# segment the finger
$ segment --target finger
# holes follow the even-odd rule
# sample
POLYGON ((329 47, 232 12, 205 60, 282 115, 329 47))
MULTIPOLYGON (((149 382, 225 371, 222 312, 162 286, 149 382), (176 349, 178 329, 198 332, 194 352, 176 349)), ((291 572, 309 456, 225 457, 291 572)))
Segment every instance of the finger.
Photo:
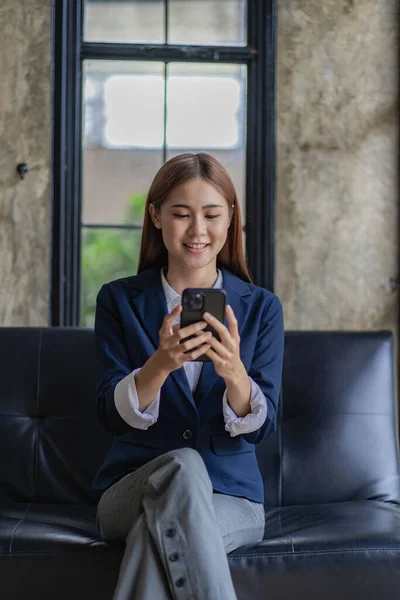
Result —
POLYGON ((205 312, 203 316, 206 322, 210 324, 220 336, 223 342, 228 342, 231 337, 230 333, 226 326, 220 321, 208 312, 205 312))
POLYGON ((188 338, 196 337, 206 326, 207 328, 207 323, 203 322, 201 323, 197 323, 187 327, 183 328, 173 326, 173 333, 169 338, 167 343, 169 348, 178 347, 188 338), (189 330, 189 335, 186 334, 189 330))
POLYGON ((232 353, 220 342, 214 337, 212 337, 209 342, 212 348, 219 357, 219 358, 226 359, 231 359, 231 355, 232 353))
POLYGON ((161 334, 161 332, 165 335, 171 335, 172 328, 172 324, 173 322, 180 313, 182 309, 181 305, 178 305, 168 314, 164 317, 160 331, 161 334))
POLYGON ((201 331, 207 327, 207 323, 204 321, 200 321, 193 324, 187 326, 180 329, 179 334, 180 339, 184 339, 189 336, 197 333, 197 332, 201 331))
POLYGON ((227 305, 226 309, 226 313, 228 322, 228 328, 230 332, 233 337, 237 337, 239 336, 238 327, 238 322, 231 306, 227 305))
POLYGON ((180 313, 182 309, 182 305, 180 304, 179 304, 168 314, 164 316, 163 322, 163 326, 166 325, 167 327, 171 327, 171 325, 174 320, 180 313))
POLYGON ((214 363, 218 363, 221 360, 217 353, 210 347, 210 349, 206 352, 205 353, 214 363))
POLYGON ((181 346, 184 354, 187 350, 191 350, 206 342, 209 343, 209 341, 212 337, 212 336, 211 332, 206 332, 204 333, 195 335, 194 337, 182 343, 181 346))
POLYGON ((162 328, 160 331, 160 339, 162 338, 164 342, 164 347, 167 348, 171 348, 177 345, 176 339, 175 336, 177 332, 178 332, 180 328, 180 324, 177 324, 173 325, 168 328, 162 328))
POLYGON ((190 357, 185 359, 187 360, 195 360, 203 354, 207 354, 210 349, 210 345, 208 343, 204 343, 197 349, 193 350, 190 354, 184 356, 190 357))

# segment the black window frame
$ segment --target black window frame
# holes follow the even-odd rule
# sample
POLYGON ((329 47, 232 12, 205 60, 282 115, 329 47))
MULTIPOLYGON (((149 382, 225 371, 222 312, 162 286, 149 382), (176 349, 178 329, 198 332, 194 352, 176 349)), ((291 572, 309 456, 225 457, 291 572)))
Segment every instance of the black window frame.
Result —
POLYGON ((276 39, 276 0, 248 0, 247 46, 207 46, 84 42, 82 36, 84 0, 65 0, 53 3, 52 88, 53 125, 52 130, 52 219, 51 303, 49 321, 50 326, 80 326, 81 232, 82 197, 81 193, 82 65, 85 59, 139 60, 193 62, 223 62, 247 64, 246 179, 246 250, 249 269, 255 284, 273 291, 274 285, 275 209, 275 65, 276 39))

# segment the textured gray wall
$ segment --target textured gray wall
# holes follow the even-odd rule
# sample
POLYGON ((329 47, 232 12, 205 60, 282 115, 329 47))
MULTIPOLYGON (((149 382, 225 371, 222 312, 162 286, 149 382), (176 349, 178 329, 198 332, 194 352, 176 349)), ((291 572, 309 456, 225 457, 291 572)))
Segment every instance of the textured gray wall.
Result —
POLYGON ((47 0, 31 0, 27 2, 17 2, 13 0, 1 0, 0 5, 0 79, 1 83, 0 114, 0 326, 26 326, 47 325, 49 309, 50 207, 50 106, 51 1, 47 0), (16 173, 16 165, 22 162, 29 163, 30 171, 23 181, 16 173))
POLYGON ((398 80, 398 0, 323 0, 286 0, 278 6, 277 96, 277 223, 276 290, 285 307, 286 327, 292 329, 372 329, 389 328, 396 332, 398 316, 398 293, 389 289, 389 279, 398 275, 399 240, 398 235, 398 143, 399 139, 398 80))
MULTIPOLYGON (((398 98, 397 94, 398 44, 398 0, 308 0, 284 0, 278 4, 277 105, 277 228, 276 289, 284 304, 287 329, 372 329, 386 327, 396 330, 398 295, 389 289, 388 279, 398 274, 398 98)), ((51 1, 32 0, 28 3, 3 0, 0 6, 0 78, 1 82, 0 125, 0 325, 47 325, 50 270, 50 84, 51 1), (15 173, 17 162, 29 162, 31 171, 22 182, 15 173)))

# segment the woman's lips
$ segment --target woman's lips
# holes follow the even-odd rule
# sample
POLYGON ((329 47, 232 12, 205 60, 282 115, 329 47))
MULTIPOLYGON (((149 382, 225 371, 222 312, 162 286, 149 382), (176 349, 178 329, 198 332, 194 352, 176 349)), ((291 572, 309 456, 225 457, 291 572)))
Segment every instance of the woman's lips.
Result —
POLYGON ((186 250, 187 250, 192 253, 196 254, 200 254, 205 252, 209 246, 211 244, 207 244, 204 248, 192 248, 184 244, 183 244, 186 250))

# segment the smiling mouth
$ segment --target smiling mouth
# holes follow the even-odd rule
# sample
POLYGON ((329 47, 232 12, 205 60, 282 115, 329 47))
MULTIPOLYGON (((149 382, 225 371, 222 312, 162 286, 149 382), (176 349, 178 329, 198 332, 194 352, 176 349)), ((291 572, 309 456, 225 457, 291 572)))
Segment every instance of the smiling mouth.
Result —
POLYGON ((186 250, 192 254, 199 254, 199 255, 204 253, 210 245, 211 244, 183 244, 183 245, 186 249, 186 250))
POLYGON ((191 249, 200 250, 205 248, 209 246, 211 244, 183 244, 184 246, 189 248, 191 249))

